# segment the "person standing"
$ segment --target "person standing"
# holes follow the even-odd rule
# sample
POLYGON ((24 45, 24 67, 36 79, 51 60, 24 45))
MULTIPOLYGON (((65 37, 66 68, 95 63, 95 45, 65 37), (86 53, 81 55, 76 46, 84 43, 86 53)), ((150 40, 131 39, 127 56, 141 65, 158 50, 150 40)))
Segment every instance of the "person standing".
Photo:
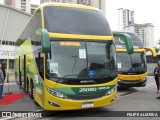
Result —
POLYGON ((155 68, 154 71, 154 75, 157 88, 157 93, 159 93, 160 92, 159 87, 160 89, 159 82, 159 78, 160 68, 160 64, 158 63, 155 68))
POLYGON ((0 64, 0 100, 3 100, 2 96, 3 92, 4 79, 4 77, 2 69, 2 64, 0 64))

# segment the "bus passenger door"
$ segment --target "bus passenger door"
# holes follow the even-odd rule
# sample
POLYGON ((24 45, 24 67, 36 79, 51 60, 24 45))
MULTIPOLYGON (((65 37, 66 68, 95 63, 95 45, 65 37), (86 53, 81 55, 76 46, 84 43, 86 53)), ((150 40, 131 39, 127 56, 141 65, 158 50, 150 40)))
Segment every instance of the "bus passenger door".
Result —
POLYGON ((39 49, 37 52, 36 50, 36 56, 35 54, 36 60, 37 69, 38 75, 37 74, 38 80, 38 82, 35 82, 35 90, 36 88, 35 96, 35 100, 41 105, 39 106, 43 106, 43 97, 44 93, 43 95, 44 91, 43 93, 44 79, 44 74, 43 76, 44 72, 44 68, 43 59, 42 53, 39 49))

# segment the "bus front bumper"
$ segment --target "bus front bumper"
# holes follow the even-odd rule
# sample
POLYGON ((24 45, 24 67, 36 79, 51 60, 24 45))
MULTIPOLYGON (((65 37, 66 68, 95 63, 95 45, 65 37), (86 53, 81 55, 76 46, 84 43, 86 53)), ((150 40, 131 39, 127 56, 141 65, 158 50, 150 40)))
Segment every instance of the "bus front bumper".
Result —
POLYGON ((95 108, 99 107, 108 106, 114 104, 115 104, 116 100, 117 90, 115 92, 109 95, 101 97, 101 98, 94 99, 88 100, 79 100, 65 99, 61 99, 48 94, 46 98, 45 97, 44 109, 47 110, 61 111, 62 110, 71 110, 82 109, 95 108))
POLYGON ((142 87, 146 86, 146 84, 147 78, 144 78, 140 80, 133 80, 135 81, 131 80, 124 80, 118 79, 118 86, 121 87, 142 87))

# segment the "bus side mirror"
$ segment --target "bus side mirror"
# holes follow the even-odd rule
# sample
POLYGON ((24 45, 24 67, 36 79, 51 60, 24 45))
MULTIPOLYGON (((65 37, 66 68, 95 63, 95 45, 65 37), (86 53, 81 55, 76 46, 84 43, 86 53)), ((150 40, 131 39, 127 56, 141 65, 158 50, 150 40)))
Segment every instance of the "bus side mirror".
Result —
POLYGON ((132 39, 128 34, 124 33, 113 33, 113 36, 116 37, 120 37, 125 43, 125 44, 127 51, 128 54, 133 54, 134 51, 132 39))
POLYGON ((45 29, 39 29, 36 31, 36 35, 37 34, 41 35, 42 49, 42 53, 50 53, 50 40, 48 31, 45 29))
POLYGON ((144 47, 145 51, 151 51, 153 57, 156 57, 157 55, 156 50, 154 48, 150 47, 145 47, 145 49, 144 47))

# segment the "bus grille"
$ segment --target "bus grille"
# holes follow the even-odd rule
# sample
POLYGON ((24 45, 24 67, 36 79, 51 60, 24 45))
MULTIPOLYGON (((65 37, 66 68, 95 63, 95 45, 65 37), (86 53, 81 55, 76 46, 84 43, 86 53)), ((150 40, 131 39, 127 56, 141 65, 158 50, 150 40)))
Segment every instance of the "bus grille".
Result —
POLYGON ((83 100, 94 99, 99 98, 105 96, 105 93, 100 93, 102 94, 98 94, 84 95, 67 95, 69 99, 78 100, 83 100))

